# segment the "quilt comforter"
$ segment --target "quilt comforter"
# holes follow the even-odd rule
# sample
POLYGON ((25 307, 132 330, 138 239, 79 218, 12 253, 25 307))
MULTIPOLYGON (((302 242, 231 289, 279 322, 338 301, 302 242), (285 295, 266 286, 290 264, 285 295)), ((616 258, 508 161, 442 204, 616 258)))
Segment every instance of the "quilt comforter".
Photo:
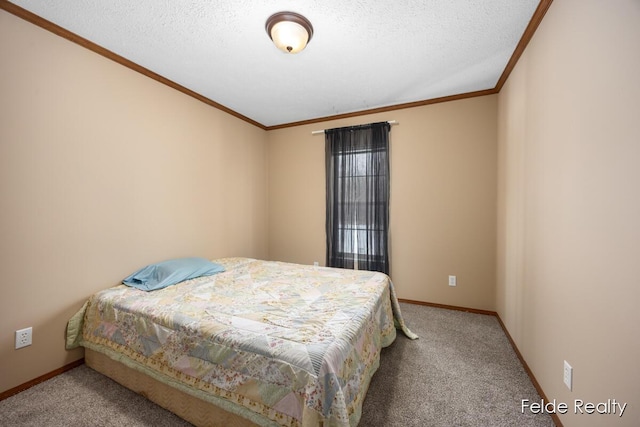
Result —
POLYGON ((192 394, 263 425, 302 426, 355 426, 360 419, 362 405, 371 377, 378 367, 381 348, 392 343, 398 326, 411 338, 416 337, 405 327, 390 278, 382 273, 307 266, 242 258, 227 258, 214 261, 225 266, 225 272, 213 276, 196 278, 161 290, 146 292, 121 285, 96 293, 69 323, 67 341, 68 348, 81 345, 100 352, 192 394))

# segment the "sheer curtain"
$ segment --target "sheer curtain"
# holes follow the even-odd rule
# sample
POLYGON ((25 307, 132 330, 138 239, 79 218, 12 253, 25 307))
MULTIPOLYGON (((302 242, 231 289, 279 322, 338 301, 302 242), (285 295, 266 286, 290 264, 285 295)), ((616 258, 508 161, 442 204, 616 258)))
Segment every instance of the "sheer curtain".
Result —
POLYGON ((389 273, 388 237, 389 219, 389 139, 390 125, 386 122, 366 125, 325 130, 326 156, 326 215, 327 265, 332 267, 353 268, 389 273))

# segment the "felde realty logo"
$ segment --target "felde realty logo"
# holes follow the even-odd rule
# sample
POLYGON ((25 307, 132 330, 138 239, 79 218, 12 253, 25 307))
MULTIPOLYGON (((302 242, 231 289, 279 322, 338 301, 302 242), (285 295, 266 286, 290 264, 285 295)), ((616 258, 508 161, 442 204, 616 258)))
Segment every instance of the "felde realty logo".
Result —
POLYGON ((589 414, 616 415, 622 417, 627 406, 627 402, 623 403, 616 401, 616 399, 609 399, 605 402, 600 402, 596 403, 590 402, 586 402, 580 399, 575 399, 571 408, 566 402, 557 402, 555 398, 551 401, 546 401, 542 399, 539 401, 531 401, 528 399, 521 399, 521 411, 523 414, 527 411, 536 414, 542 413, 555 414, 566 414, 572 409, 574 414, 589 414))

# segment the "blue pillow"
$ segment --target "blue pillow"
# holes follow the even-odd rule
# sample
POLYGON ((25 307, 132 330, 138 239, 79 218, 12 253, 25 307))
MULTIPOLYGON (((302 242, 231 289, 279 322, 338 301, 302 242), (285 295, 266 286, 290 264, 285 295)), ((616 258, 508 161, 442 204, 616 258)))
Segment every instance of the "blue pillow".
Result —
POLYGON ((186 280, 202 276, 209 276, 224 271, 224 267, 203 258, 193 257, 165 261, 149 265, 135 272, 123 280, 123 284, 145 291, 151 291, 164 288, 186 280))

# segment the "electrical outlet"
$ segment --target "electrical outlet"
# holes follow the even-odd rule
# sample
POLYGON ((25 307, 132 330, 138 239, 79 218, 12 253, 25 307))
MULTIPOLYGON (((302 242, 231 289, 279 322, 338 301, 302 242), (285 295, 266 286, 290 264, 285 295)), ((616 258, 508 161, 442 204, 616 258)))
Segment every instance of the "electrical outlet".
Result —
POLYGON ((28 346, 32 345, 32 327, 28 327, 28 328, 17 330, 15 334, 15 348, 17 349, 28 346))
POLYGON ((448 281, 449 286, 456 286, 457 284, 457 280, 456 276, 450 275, 449 278, 449 283, 448 281))
POLYGON ((563 379, 565 384, 569 390, 572 390, 573 369, 565 359, 564 364, 564 368, 563 379))
POLYGON ((318 267, 319 266, 319 262, 318 261, 314 261, 314 267, 318 267))

